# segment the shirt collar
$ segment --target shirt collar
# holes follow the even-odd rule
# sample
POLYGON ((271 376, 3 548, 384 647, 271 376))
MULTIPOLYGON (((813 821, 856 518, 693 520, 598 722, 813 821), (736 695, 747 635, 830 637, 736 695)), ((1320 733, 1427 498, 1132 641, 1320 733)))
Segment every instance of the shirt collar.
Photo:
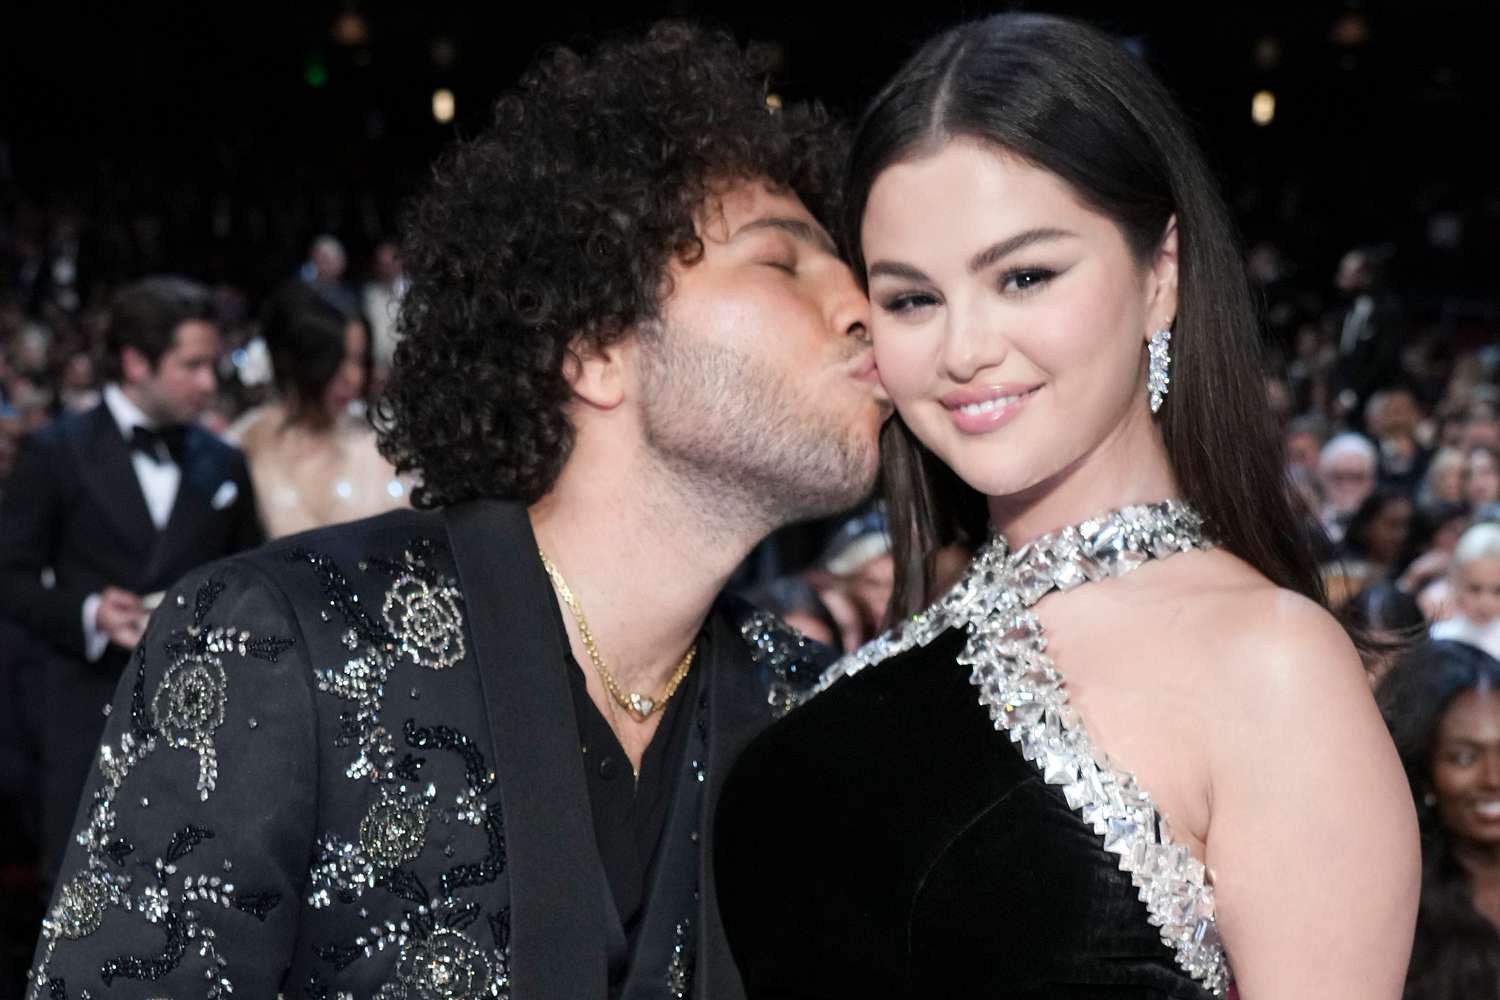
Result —
POLYGON ((137 426, 156 429, 156 421, 151 420, 138 406, 131 401, 116 383, 111 382, 106 385, 103 391, 103 401, 119 428, 123 437, 129 440, 133 428, 137 426))

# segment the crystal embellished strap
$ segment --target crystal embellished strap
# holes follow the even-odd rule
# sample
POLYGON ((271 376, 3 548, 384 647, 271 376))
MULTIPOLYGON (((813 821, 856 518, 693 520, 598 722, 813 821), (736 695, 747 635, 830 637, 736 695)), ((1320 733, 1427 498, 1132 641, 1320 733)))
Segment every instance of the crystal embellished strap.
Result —
POLYGON ((1049 784, 1060 786, 1069 805, 1103 838, 1104 849, 1119 856, 1119 869, 1129 873, 1152 923, 1183 969, 1215 997, 1224 995, 1232 978, 1214 920, 1214 898, 1203 865, 1183 846, 1172 843, 1152 802, 1130 774, 1110 768, 1090 740, 1075 710, 1069 705, 1063 678, 1046 652, 1046 635, 1031 608, 1047 594, 1071 589, 1087 581, 1122 575, 1151 559, 1213 546, 1199 514, 1179 501, 1126 507, 1037 539, 1013 553, 997 532, 978 554, 963 578, 934 605, 832 665, 814 686, 813 694, 864 668, 929 642, 950 628, 965 627, 969 637, 957 661, 971 670, 970 679, 997 730, 1004 731, 1049 784))

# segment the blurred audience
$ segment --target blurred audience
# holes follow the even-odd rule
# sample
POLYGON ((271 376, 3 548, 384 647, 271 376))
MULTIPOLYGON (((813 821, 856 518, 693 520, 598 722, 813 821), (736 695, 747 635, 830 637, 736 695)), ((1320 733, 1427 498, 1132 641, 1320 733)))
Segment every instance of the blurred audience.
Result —
POLYGON ((398 337, 397 320, 401 303, 406 291, 406 282, 397 246, 390 242, 381 242, 375 249, 373 256, 372 279, 363 288, 363 312, 370 325, 373 387, 375 391, 383 384, 391 366, 398 337))
POLYGON ((1469 444, 1462 476, 1463 500, 1476 510, 1490 504, 1500 502, 1500 451, 1495 446, 1485 443, 1469 444))
POLYGON ((1376 448, 1368 439, 1358 433, 1346 432, 1333 437, 1324 446, 1318 459, 1318 482, 1322 492, 1321 522, 1332 542, 1342 541, 1349 522, 1375 488, 1378 468, 1376 448))
POLYGON ((1432 625, 1431 634, 1434 639, 1448 639, 1473 645, 1494 656, 1500 656, 1500 525, 1486 522, 1470 527, 1460 539, 1452 555, 1448 584, 1448 594, 1452 609, 1451 616, 1432 625))
POLYGON ((1427 628, 1425 617, 1413 598, 1391 582, 1380 582, 1367 587, 1348 602, 1341 611, 1340 620, 1347 628, 1358 631, 1365 636, 1371 649, 1366 655, 1366 671, 1372 687, 1378 686, 1402 653, 1413 643, 1421 639, 1427 628))

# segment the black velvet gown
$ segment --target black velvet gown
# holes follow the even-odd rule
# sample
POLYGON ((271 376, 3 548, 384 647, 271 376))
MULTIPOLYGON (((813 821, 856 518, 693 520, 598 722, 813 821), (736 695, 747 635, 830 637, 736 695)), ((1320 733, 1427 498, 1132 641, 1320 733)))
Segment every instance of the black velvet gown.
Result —
MULTIPOLYGON (((1008 734, 997 730, 970 681, 970 660, 958 663, 968 638, 961 625, 840 680, 755 738, 732 769, 717 810, 716 857, 720 905, 729 940, 751 1000, 899 997, 1203 1000, 1213 994, 1181 967, 1120 858, 1008 734)), ((1214 934, 1209 955, 1221 957, 1214 934)))

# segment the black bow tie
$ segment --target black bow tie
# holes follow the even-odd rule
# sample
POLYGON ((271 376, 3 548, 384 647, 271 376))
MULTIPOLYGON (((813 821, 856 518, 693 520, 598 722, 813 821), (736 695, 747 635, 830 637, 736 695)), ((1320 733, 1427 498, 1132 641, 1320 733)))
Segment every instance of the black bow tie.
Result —
POLYGON ((159 464, 175 463, 180 465, 187 430, 185 426, 172 426, 155 429, 135 425, 132 429, 129 443, 132 450, 137 451, 159 464))

